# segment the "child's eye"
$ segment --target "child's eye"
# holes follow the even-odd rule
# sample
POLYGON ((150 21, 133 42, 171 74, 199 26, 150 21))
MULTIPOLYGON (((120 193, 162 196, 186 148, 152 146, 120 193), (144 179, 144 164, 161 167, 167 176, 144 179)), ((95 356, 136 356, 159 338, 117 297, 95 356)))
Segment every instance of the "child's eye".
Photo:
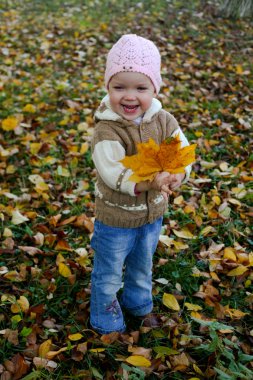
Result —
POLYGON ((140 91, 144 91, 148 88, 144 87, 138 87, 137 89, 140 91))
POLYGON ((118 90, 122 90, 123 88, 123 86, 114 86, 114 89, 118 90))

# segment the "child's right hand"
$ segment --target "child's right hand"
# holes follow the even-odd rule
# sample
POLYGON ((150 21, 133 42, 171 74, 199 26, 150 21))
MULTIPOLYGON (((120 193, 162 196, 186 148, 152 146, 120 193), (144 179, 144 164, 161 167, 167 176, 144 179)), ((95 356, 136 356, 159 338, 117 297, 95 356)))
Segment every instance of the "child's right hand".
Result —
POLYGON ((172 192, 169 186, 170 181, 170 177, 171 175, 167 172, 163 172, 156 174, 156 175, 154 179, 151 183, 151 188, 156 190, 160 191, 163 196, 166 200, 168 199, 168 195, 172 194, 172 192))

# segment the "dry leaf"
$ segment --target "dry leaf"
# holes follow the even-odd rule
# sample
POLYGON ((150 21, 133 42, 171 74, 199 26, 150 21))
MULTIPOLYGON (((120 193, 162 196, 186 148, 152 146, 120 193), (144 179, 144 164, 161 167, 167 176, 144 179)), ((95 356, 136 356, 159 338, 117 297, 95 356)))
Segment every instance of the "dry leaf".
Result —
POLYGON ((164 293, 162 301, 164 305, 173 310, 178 311, 180 310, 180 307, 177 300, 173 294, 164 293))
POLYGON ((89 351, 94 353, 98 353, 106 351, 105 350, 105 348, 93 348, 95 349, 90 349, 89 351))
POLYGON ((46 354, 46 358, 50 360, 56 356, 60 353, 65 351, 68 350, 68 347, 64 347, 62 348, 57 351, 50 351, 46 354))
POLYGON ((224 252, 223 259, 227 259, 235 262, 237 261, 237 258, 235 253, 236 251, 235 249, 231 247, 228 247, 224 249, 224 252))
POLYGON ((11 131, 15 129, 18 125, 19 123, 18 119, 13 116, 9 116, 9 117, 3 120, 2 123, 2 129, 6 131, 11 131))
POLYGON ((183 230, 177 230, 173 229, 174 234, 178 237, 186 239, 193 239, 194 237, 194 235, 186 228, 181 229, 183 230))
POLYGON ((68 243, 68 242, 62 239, 63 240, 59 240, 56 245, 54 249, 60 251, 70 251, 71 253, 72 249, 68 243))
POLYGON ((188 308, 187 309, 191 311, 195 311, 202 310, 202 307, 198 305, 192 304, 187 302, 186 301, 184 305, 188 308))
POLYGON ((52 343, 51 339, 49 339, 45 341, 40 345, 39 350, 39 356, 42 358, 46 358, 47 353, 49 352, 51 347, 52 343))
POLYGON ((130 347, 129 345, 128 352, 130 352, 134 355, 136 356, 136 355, 145 357, 146 359, 150 359, 151 357, 151 351, 153 350, 142 347, 130 347))
POLYGON ((242 265, 238 266, 237 268, 233 269, 226 274, 229 276, 239 276, 246 272, 248 269, 248 268, 242 265))
POLYGON ((134 366, 146 367, 150 367, 151 366, 151 362, 143 356, 137 355, 133 355, 125 359, 126 362, 133 365, 134 366))
POLYGON ((76 334, 70 334, 68 337, 70 341, 77 341, 82 339, 83 337, 83 335, 79 333, 74 333, 76 334))
POLYGON ((24 252, 29 254, 31 256, 35 256, 37 254, 43 254, 44 252, 38 248, 29 246, 18 246, 19 249, 24 252))
POLYGON ((72 275, 71 271, 67 265, 61 262, 59 264, 59 271, 60 275, 61 275, 66 278, 70 277, 72 275))
POLYGON ((14 210, 12 213, 12 218, 11 222, 15 225, 18 225, 23 223, 29 221, 29 219, 21 214, 18 210, 14 210))
POLYGON ((29 303, 28 299, 24 296, 20 296, 20 299, 15 303, 11 305, 11 309, 12 313, 14 313, 27 312, 29 308, 29 303))
POLYGON ((127 156, 119 161, 127 168, 132 169, 133 173, 129 179, 134 182, 139 182, 147 180, 152 180, 157 173, 164 171, 171 173, 184 173, 186 165, 187 166, 195 161, 195 152, 196 144, 195 144, 181 148, 181 143, 179 134, 173 138, 169 138, 163 141, 160 146, 156 144, 154 140, 151 139, 147 142, 137 144, 137 155, 127 156))

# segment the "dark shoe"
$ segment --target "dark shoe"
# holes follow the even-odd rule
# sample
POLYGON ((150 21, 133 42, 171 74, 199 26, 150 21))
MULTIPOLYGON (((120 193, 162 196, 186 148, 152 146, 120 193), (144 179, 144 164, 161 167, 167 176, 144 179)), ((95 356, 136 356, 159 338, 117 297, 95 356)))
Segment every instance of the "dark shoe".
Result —
POLYGON ((144 316, 138 317, 138 318, 142 323, 140 324, 144 327, 152 327, 150 328, 160 327, 162 326, 162 322, 160 316, 156 314, 150 313, 144 316))

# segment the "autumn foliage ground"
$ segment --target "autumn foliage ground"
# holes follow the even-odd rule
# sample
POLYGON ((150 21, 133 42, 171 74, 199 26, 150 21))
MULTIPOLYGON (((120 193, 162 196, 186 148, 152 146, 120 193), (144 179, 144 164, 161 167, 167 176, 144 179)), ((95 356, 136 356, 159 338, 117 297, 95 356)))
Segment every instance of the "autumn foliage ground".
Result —
POLYGON ((1 2, 0 9, 0 90, 1 113, 0 118, 0 212, 1 232, 0 265, 0 379, 163 379, 253 379, 253 288, 252 185, 253 181, 252 126, 253 97, 252 92, 252 23, 248 20, 229 20, 221 18, 213 5, 204 6, 205 2, 171 2, 169 6, 162 1, 152 2, 117 1, 108 9, 107 2, 56 1, 1 2), (159 97, 166 109, 175 115, 190 141, 197 144, 197 158, 190 181, 171 197, 170 207, 165 216, 161 238, 154 260, 154 292, 155 311, 161 314, 162 327, 157 329, 144 328, 127 315, 128 331, 122 335, 98 336, 89 326, 90 275, 93 255, 89 245, 94 222, 94 171, 89 148, 93 127, 93 113, 104 94, 103 75, 106 52, 121 34, 135 32, 155 41, 162 54, 164 83, 159 97))

